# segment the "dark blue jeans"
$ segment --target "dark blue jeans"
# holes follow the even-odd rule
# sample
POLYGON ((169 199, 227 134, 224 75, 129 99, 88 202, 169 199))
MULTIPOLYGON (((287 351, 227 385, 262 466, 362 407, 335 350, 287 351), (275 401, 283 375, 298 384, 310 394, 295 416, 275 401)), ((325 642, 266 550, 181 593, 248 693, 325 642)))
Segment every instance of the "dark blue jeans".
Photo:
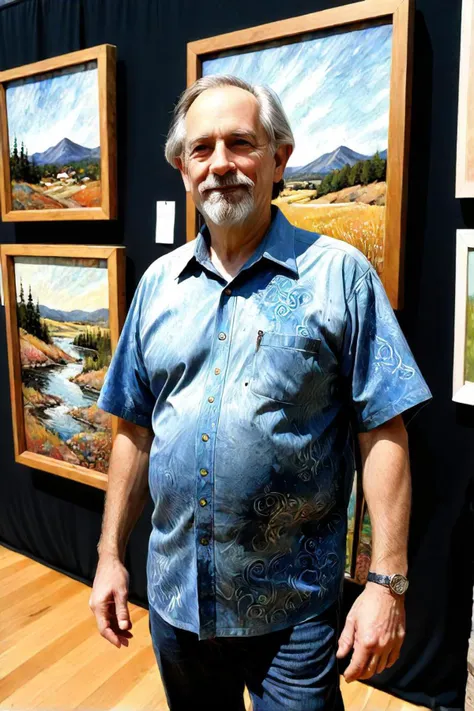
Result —
POLYGON ((253 703, 253 711, 345 711, 340 691, 337 661, 335 656, 339 631, 340 606, 338 602, 322 614, 310 620, 280 631, 253 637, 222 637, 199 641, 197 634, 177 628, 167 623, 150 606, 150 630, 155 654, 160 671, 170 711, 189 711, 201 705, 208 710, 231 711, 245 711, 243 697, 245 684, 253 703))

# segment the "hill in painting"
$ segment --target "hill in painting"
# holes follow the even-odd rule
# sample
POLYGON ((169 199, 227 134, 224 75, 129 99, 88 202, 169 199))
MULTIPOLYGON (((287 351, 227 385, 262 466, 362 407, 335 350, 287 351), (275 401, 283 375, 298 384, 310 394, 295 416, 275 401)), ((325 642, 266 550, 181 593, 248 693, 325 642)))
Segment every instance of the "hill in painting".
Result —
POLYGON ((81 310, 65 311, 50 308, 46 306, 40 305, 40 313, 41 317, 61 322, 83 322, 95 324, 108 322, 109 314, 108 309, 104 308, 99 309, 90 312, 81 310))
MULTIPOLYGON (((352 166, 359 161, 364 161, 369 160, 372 156, 361 154, 345 146, 341 146, 331 152, 323 154, 315 160, 303 166, 286 168, 284 176, 286 180, 298 180, 321 177, 335 170, 339 170, 347 164, 352 166)), ((381 158, 386 160, 387 154, 386 150, 379 154, 381 158)))
POLYGON ((59 143, 43 152, 37 152, 32 155, 32 160, 35 165, 45 165, 49 164, 58 165, 64 165, 85 160, 97 162, 100 158, 100 146, 92 149, 80 145, 67 138, 63 138, 59 143))

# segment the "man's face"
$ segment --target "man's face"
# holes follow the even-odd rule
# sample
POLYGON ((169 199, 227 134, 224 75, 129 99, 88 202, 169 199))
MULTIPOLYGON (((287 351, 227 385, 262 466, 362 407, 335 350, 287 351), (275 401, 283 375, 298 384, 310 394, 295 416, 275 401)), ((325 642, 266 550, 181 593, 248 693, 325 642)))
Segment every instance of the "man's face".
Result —
POLYGON ((235 87, 223 87, 204 91, 192 104, 186 116, 186 134, 184 159, 177 160, 186 188, 190 192, 197 207, 206 219, 216 224, 229 226, 242 223, 270 205, 273 184, 281 179, 291 150, 290 146, 281 146, 275 153, 271 152, 268 138, 259 118, 259 106, 255 97, 245 90, 235 87))

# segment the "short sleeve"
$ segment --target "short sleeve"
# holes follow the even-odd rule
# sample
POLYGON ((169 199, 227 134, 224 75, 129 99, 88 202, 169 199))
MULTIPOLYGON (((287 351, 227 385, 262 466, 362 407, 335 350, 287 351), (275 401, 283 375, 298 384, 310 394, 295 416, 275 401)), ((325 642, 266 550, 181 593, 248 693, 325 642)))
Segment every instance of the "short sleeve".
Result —
POLYGON ((153 409, 155 404, 155 399, 150 389, 149 378, 143 360, 140 339, 140 326, 141 296, 143 283, 141 282, 136 291, 129 310, 116 348, 112 357, 98 401, 98 406, 104 410, 143 427, 151 427, 153 409))
POLYGON ((357 283, 347 302, 345 335, 342 356, 342 373, 347 378, 351 401, 359 432, 369 431, 409 409, 430 399, 432 395, 419 370, 392 308, 380 279, 373 268, 369 267, 357 283))

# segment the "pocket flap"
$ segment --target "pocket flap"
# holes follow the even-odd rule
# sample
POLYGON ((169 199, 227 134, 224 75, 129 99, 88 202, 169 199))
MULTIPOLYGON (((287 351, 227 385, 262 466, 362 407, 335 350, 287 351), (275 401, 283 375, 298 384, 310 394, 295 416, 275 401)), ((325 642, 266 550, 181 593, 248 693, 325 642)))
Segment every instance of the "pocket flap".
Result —
POLYGON ((308 351, 317 355, 319 353, 321 341, 317 339, 307 338, 309 337, 282 334, 271 332, 264 332, 260 344, 262 346, 266 346, 286 348, 308 351))

